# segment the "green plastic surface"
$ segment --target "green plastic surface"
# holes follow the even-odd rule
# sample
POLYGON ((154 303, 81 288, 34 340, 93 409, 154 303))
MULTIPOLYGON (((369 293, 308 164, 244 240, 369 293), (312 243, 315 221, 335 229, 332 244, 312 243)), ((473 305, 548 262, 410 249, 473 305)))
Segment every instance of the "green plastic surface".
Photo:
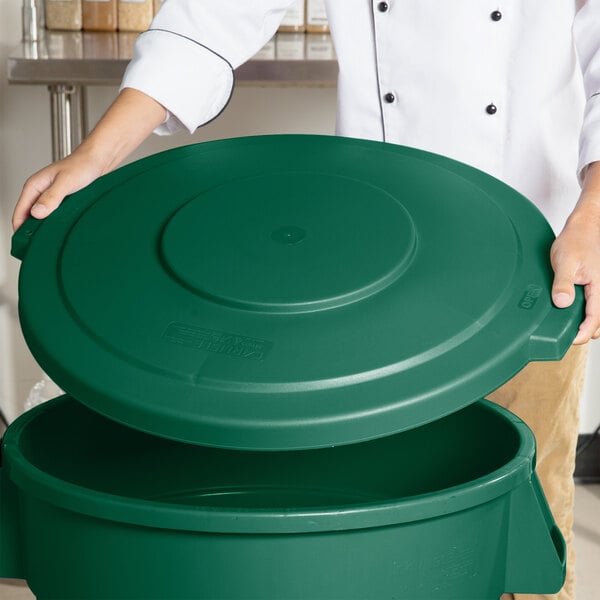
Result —
POLYGON ((24 335, 35 358, 61 387, 95 410, 138 429, 192 443, 244 449, 312 448, 351 443, 409 429, 455 411, 497 388, 531 360, 560 359, 575 336, 582 313, 581 289, 571 309, 555 309, 550 298, 552 276, 548 254, 554 235, 536 207, 512 189, 482 172, 440 156, 389 144, 321 136, 268 136, 207 143, 173 150, 141 160, 104 177, 68 199, 43 223, 30 218, 13 237, 13 254, 23 259, 20 276, 20 316, 24 335))
POLYGON ((10 426, 4 440, 0 503, 0 577, 24 577, 40 600, 288 600, 354 600, 394 598, 409 600, 497 600, 502 592, 555 593, 564 581, 565 548, 534 475, 535 448, 533 434, 515 415, 487 401, 477 402, 451 415, 411 431, 358 444, 304 451, 241 451, 186 444, 136 431, 104 417, 69 397, 60 397, 29 411, 10 426))

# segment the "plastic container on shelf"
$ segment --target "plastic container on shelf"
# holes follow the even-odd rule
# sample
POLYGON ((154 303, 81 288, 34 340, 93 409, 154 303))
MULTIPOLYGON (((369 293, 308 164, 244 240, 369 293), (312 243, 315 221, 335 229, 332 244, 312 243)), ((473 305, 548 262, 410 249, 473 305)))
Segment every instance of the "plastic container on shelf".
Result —
POLYGON ((278 31, 281 32, 291 33, 293 32, 300 33, 304 32, 306 27, 305 10, 305 4, 304 0, 296 0, 294 4, 289 7, 279 27, 278 31))
POLYGON ((118 0, 118 28, 120 31, 133 32, 141 32, 147 30, 152 20, 154 12, 154 7, 153 0, 118 0))
POLYGON ((82 30, 82 0, 45 0, 45 17, 46 27, 51 30, 82 30))
POLYGON ((330 30, 328 20, 326 9, 325 0, 306 0, 306 30, 310 33, 329 33, 330 30))
POLYGON ((83 29, 89 31, 116 31, 118 26, 118 19, 117 0, 82 0, 82 17, 83 29))

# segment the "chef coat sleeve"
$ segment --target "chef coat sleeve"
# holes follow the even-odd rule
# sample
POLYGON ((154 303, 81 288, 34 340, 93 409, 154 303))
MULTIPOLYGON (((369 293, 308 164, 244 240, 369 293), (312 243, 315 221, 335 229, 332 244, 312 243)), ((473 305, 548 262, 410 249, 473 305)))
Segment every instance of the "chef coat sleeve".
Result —
POLYGON ((586 96, 586 102, 580 141, 578 176, 582 182, 585 167, 592 162, 600 160, 600 0, 588 0, 576 15, 573 27, 574 38, 583 74, 583 78, 586 96))
POLYGON ((226 106, 233 90, 234 80, 233 70, 256 54, 274 35, 287 9, 295 0, 166 0, 147 31, 139 36, 134 47, 133 57, 126 71, 120 88, 134 88, 153 98, 168 110, 167 120, 154 132, 165 135, 185 128, 191 133, 198 127, 214 119, 226 106))

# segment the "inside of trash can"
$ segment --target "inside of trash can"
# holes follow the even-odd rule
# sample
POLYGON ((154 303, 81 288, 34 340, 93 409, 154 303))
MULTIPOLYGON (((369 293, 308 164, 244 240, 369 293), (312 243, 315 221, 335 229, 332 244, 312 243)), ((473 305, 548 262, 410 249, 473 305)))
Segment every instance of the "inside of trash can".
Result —
POLYGON ((20 443, 22 454, 33 466, 58 479, 99 492, 172 504, 224 507, 254 508, 336 506, 368 502, 379 502, 434 492, 475 480, 494 471, 512 459, 519 447, 519 435, 509 421, 482 403, 476 403, 449 416, 407 432, 357 444, 313 450, 271 452, 240 451, 185 444, 137 431, 101 416, 72 399, 64 398, 35 417, 23 432, 20 443))

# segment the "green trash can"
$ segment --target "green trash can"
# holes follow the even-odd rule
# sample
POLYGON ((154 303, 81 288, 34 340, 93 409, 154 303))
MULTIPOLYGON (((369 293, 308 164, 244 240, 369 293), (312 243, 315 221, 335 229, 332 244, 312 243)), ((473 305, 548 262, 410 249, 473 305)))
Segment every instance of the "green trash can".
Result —
POLYGON ((505 589, 558 591, 564 577, 565 549, 533 473, 534 438, 521 420, 491 402, 480 401, 449 416, 407 432, 356 444, 304 451, 241 451, 186 444, 132 430, 104 417, 66 396, 35 408, 12 425, 4 443, 6 463, 2 473, 2 536, 0 560, 3 575, 26 578, 38 599, 150 600, 179 599, 355 599, 376 598, 496 600, 505 589))
POLYGON ((19 312, 24 335, 37 361, 68 394, 24 415, 8 429, 4 442, 1 493, 0 576, 26 578, 38 599, 311 599, 374 598, 496 600, 502 592, 549 593, 559 590, 564 577, 565 549, 534 474, 534 438, 525 425, 506 411, 481 399, 532 360, 558 360, 573 340, 582 314, 582 291, 570 309, 557 310, 549 300, 552 276, 547 260, 553 234, 536 208, 511 188, 477 170, 434 154, 375 142, 319 136, 268 136, 207 143, 169 151, 123 167, 69 198, 45 221, 28 220, 13 237, 13 254, 21 259, 19 312))

